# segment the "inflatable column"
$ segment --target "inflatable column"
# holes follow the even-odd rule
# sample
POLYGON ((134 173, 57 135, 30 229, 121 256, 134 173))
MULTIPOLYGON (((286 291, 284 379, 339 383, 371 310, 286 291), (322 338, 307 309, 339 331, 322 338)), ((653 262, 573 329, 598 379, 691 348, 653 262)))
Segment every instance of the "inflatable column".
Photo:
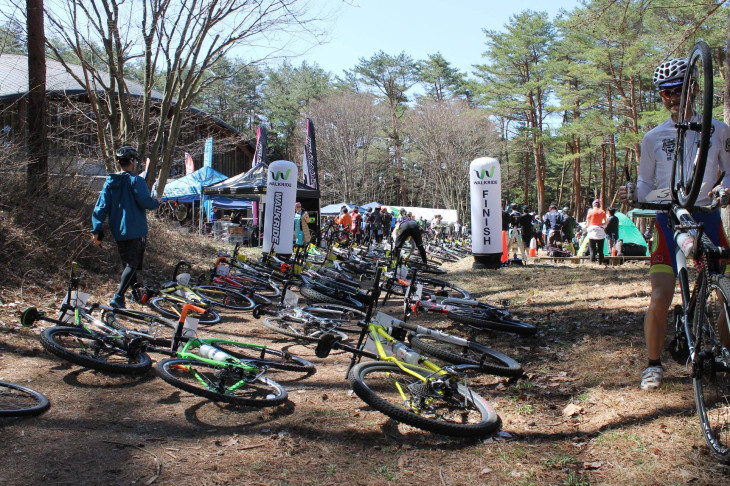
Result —
POLYGON ((265 201, 263 245, 263 251, 268 252, 272 250, 279 254, 291 254, 293 250, 294 221, 298 174, 297 165, 289 161, 280 160, 272 163, 268 166, 267 189, 265 201))
POLYGON ((503 250, 501 194, 501 170, 498 160, 490 157, 483 157, 474 160, 470 165, 471 224, 472 238, 472 251, 474 259, 473 268, 500 268, 503 250))

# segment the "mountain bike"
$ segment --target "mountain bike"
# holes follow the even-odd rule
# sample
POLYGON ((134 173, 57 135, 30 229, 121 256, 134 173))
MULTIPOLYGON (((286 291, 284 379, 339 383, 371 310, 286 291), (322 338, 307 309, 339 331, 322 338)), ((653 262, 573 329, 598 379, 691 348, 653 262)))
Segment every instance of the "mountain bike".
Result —
MULTIPOLYGON (((252 298, 239 292, 227 288, 211 285, 190 285, 191 277, 189 273, 180 272, 180 269, 191 265, 187 262, 181 261, 176 265, 173 276, 174 280, 163 285, 159 292, 160 296, 151 298, 149 302, 152 307, 163 316, 174 319, 178 318, 181 314, 182 306, 186 303, 194 304, 198 309, 203 309, 201 315, 195 315, 199 320, 201 324, 214 324, 220 322, 220 315, 211 307, 216 306, 239 310, 249 310, 254 308, 256 303, 252 298)), ((265 302, 269 299, 262 298, 265 302)))
MULTIPOLYGON (((677 137, 669 200, 632 203, 637 208, 668 211, 669 227, 673 230, 681 303, 674 310, 674 338, 670 346, 670 352, 674 358, 685 362, 692 378, 694 397, 703 435, 712 454, 723 463, 730 463, 730 280, 726 275, 726 261, 730 254, 730 249, 714 245, 704 232, 704 225, 696 221, 692 213, 711 212, 728 203, 728 194, 726 190, 712 191, 710 204, 706 206, 695 206, 703 181, 712 126, 712 71, 710 49, 703 41, 692 48, 682 91, 677 129, 677 137), (694 284, 690 284, 687 258, 693 259, 696 272, 694 284), (688 89, 696 90, 694 107, 690 102, 692 98, 688 89), (696 83, 690 78, 693 71, 700 73, 696 83)), ((713 188, 721 183, 723 174, 713 188)))
POLYGON ((315 354, 321 358, 327 357, 332 349, 339 349, 353 354, 347 373, 352 390, 364 401, 374 408, 396 420, 430 432, 463 437, 475 437, 490 434, 500 426, 500 419, 491 404, 468 386, 468 371, 480 370, 480 364, 468 364, 440 366, 407 346, 391 334, 400 332, 433 333, 449 340, 454 337, 395 319, 380 313, 377 319, 371 319, 375 303, 379 296, 376 290, 367 312, 357 344, 353 346, 347 345, 332 334, 326 334, 320 338, 315 354), (375 360, 358 362, 363 356, 375 360))
POLYGON ((0 417, 23 417, 39 415, 49 409, 50 405, 49 399, 41 393, 32 389, 18 384, 2 381, 0 381, 0 417))

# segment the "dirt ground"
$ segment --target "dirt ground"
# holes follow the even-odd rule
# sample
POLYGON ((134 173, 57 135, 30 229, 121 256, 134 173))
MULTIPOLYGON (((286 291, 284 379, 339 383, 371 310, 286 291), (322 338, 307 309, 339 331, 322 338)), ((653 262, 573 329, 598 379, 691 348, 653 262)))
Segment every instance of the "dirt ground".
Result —
MULTIPOLYGON (((3 439, 0 449, 0 476, 4 485, 56 484, 255 485, 364 485, 413 484, 466 485, 497 484, 729 484, 730 470, 716 463, 705 447, 694 408, 691 382, 685 369, 664 356, 668 379, 658 392, 642 392, 637 386, 644 363, 642 320, 648 301, 648 267, 642 263, 608 266, 541 263, 492 271, 472 271, 470 259, 448 265, 448 278, 488 303, 509 299, 511 312, 539 326, 538 335, 528 339, 497 333, 480 334, 481 340, 521 361, 527 376, 513 383, 505 379, 482 379, 475 387, 493 402, 503 422, 500 433, 482 440, 463 440, 435 435, 394 422, 368 406, 350 391, 345 376, 349 356, 335 352, 324 360, 315 357, 313 347, 298 344, 272 332, 246 313, 225 313, 223 323, 205 328, 207 333, 248 339, 287 349, 318 364, 316 374, 306 376, 285 372, 272 373, 273 378, 286 386, 291 400, 283 406, 263 410, 216 404, 171 387, 152 372, 137 378, 110 376, 71 365, 45 352, 37 341, 43 322, 25 330, 18 326, 19 311, 30 304, 48 309, 52 301, 63 297, 63 282, 55 282, 56 293, 45 295, 4 291, 0 307, 0 379, 24 383, 48 395, 52 409, 38 418, 0 420, 3 439)), ((419 317, 417 322, 462 331, 431 315, 419 317)), ((105 300, 109 294, 93 296, 105 300)))

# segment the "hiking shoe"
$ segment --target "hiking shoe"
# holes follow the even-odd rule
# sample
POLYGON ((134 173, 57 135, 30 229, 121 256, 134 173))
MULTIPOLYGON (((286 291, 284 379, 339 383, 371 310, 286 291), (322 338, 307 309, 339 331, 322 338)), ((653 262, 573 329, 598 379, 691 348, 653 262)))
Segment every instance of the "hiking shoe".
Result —
POLYGON ((109 306, 113 308, 126 308, 126 306, 125 299, 123 295, 121 296, 117 294, 115 294, 114 298, 109 302, 109 306))
POLYGON ((653 390, 658 389, 661 384, 663 377, 663 367, 659 366, 648 366, 644 371, 642 375, 642 381, 641 379, 640 389, 645 390, 653 390))

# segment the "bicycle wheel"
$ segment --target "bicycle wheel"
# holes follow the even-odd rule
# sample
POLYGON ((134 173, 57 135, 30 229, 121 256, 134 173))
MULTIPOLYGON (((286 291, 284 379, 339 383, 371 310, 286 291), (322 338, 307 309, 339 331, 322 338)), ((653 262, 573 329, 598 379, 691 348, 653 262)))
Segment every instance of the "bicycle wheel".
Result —
MULTIPOLYGON (((363 310, 367 307, 365 304, 349 296, 343 296, 329 295, 322 292, 323 289, 319 287, 316 289, 309 285, 302 285, 300 288, 300 294, 309 300, 313 303, 324 303, 341 305, 359 310, 363 310)), ((335 295, 338 292, 333 291, 335 295)))
POLYGON ((730 463, 730 350, 722 343, 721 338, 727 343, 730 330, 728 324, 730 316, 730 282, 725 276, 712 276, 707 288, 704 301, 704 305, 697 309, 694 316, 693 329, 695 340, 695 358, 693 364, 693 388, 697 411, 705 440, 713 455, 723 463, 730 463))
MULTIPOLYGON (((244 294, 224 287, 208 285, 202 285, 194 288, 195 293, 206 301, 226 308, 238 310, 250 310, 257 304, 251 298, 244 294)), ((267 298, 265 303, 269 304, 271 303, 267 298)))
MULTIPOLYGON (((487 435, 498 428, 500 421, 493 407, 483 398, 463 384, 451 379, 447 375, 431 377, 424 382, 403 370, 396 364, 376 361, 367 361, 359 364, 352 369, 350 375, 350 383, 353 390, 361 399, 374 408, 394 419, 412 426, 436 433, 464 437, 475 437, 487 435)), ((418 374, 424 374, 422 368, 403 365, 418 374)))
POLYGON ((277 285, 272 281, 243 274, 237 274, 229 276, 231 279, 241 283, 245 287, 257 293, 266 297, 277 297, 281 295, 281 291, 277 285))
POLYGON ((315 319, 283 315, 279 317, 268 317, 263 322, 264 326, 274 331, 299 340, 314 342, 318 342, 322 335, 327 333, 334 334, 340 341, 344 341, 348 339, 348 335, 342 332, 337 329, 337 323, 322 319, 315 319))
POLYGON ((43 330, 40 336, 40 341, 43 347, 51 353, 61 358, 82 366, 104 372, 134 375, 143 374, 149 370, 152 364, 149 356, 145 353, 140 352, 132 353, 125 349, 105 342, 82 328, 61 326, 56 326, 43 330))
MULTIPOLYGON (((705 42, 700 41, 694 46, 688 59, 688 65, 681 93, 674 154, 674 161, 672 175, 672 196, 684 209, 694 205, 702 186, 712 130, 713 84, 713 76, 711 55, 709 47, 705 42)), ((706 188, 708 193, 712 188, 706 188)))
POLYGON ((145 339, 153 344, 169 346, 177 328, 177 322, 155 315, 128 309, 123 309, 124 314, 118 312, 106 311, 102 313, 102 320, 112 328, 125 332, 131 332, 142 334, 145 339))
POLYGON ((504 331, 526 336, 532 335, 537 332, 537 328, 533 325, 510 317, 509 313, 501 309, 478 307, 474 308, 468 307, 450 309, 446 315, 450 319, 456 322, 467 325, 474 328, 504 331))
MULTIPOLYGON (((179 319, 185 302, 183 302, 164 296, 156 297, 150 300, 150 305, 163 316, 173 319, 179 319)), ((215 311, 207 308, 203 314, 191 310, 188 314, 189 316, 198 318, 200 324, 214 324, 221 321, 220 315, 215 311)))
POLYGON ((505 354, 491 349, 477 342, 469 341, 467 346, 463 346, 446 342, 436 336, 431 336, 423 334, 411 334, 410 342, 414 348, 420 352, 453 364, 468 364, 477 365, 482 371, 499 376, 512 377, 522 376, 523 371, 519 363, 505 354))
POLYGON ((361 332, 361 327, 357 325, 365 316, 365 312, 334 304, 321 304, 293 309, 284 309, 275 317, 270 317, 264 320, 265 327, 280 333, 297 339, 314 342, 318 342, 321 336, 328 333, 336 335, 340 341, 346 341, 350 336, 361 332))
POLYGON ((3 381, 0 381, 0 417, 14 417, 33 416, 38 415, 46 411, 50 406, 49 400, 41 393, 30 388, 20 385, 3 381))
POLYGON ((417 283, 423 284, 422 298, 427 299, 433 297, 446 297, 466 299, 472 298, 466 290, 454 285, 447 281, 430 277, 426 277, 418 276, 417 283))
POLYGON ((287 400, 287 392, 281 385, 274 381, 261 375, 260 370, 251 372, 235 366, 225 367, 218 367, 196 360, 174 358, 161 360, 156 367, 157 374, 166 382, 187 392, 216 401, 256 407, 266 407, 279 405, 287 400))
POLYGON ((207 342, 233 356, 241 360, 253 362, 257 365, 288 371, 307 373, 315 371, 315 365, 308 361, 285 351, 278 350, 246 343, 220 340, 210 338, 207 342))

